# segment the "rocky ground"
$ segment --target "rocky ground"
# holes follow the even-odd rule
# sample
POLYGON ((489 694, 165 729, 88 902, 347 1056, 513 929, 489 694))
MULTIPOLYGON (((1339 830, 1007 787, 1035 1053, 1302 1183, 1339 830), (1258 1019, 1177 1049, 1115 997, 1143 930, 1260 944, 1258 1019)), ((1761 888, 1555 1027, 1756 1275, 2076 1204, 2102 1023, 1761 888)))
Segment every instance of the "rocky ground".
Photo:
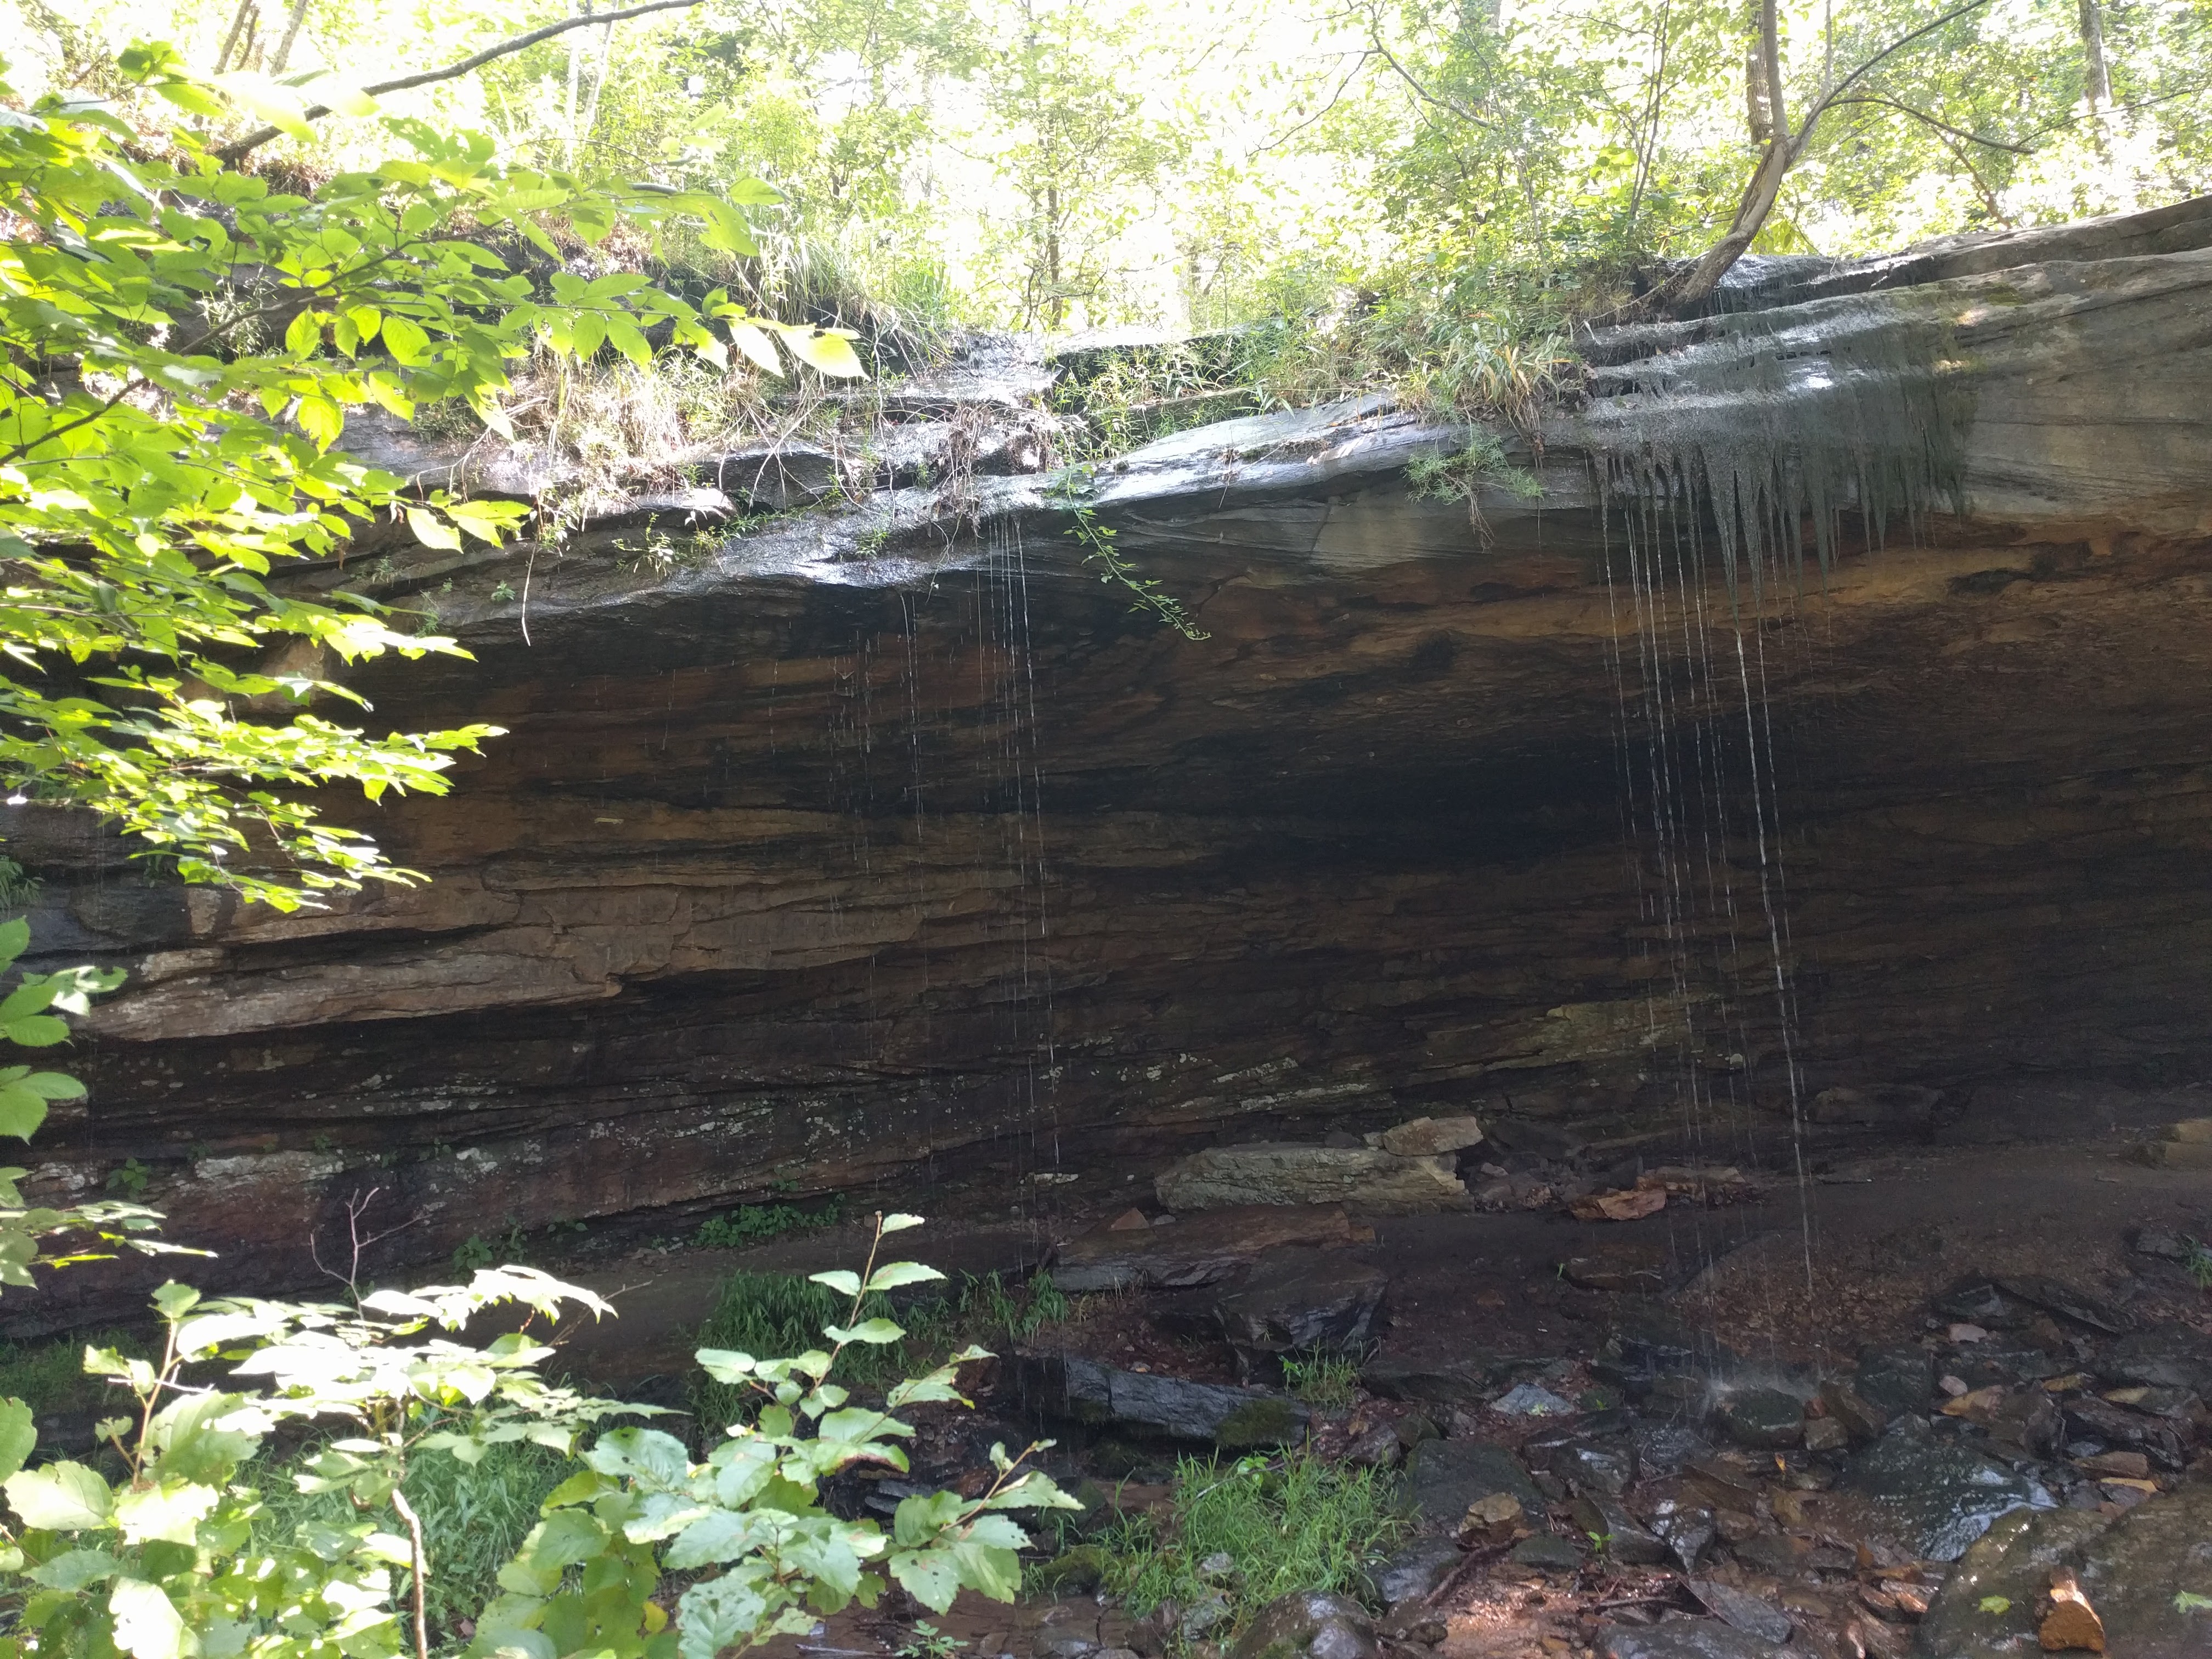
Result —
MULTIPOLYGON (((2212 1300, 2191 1273, 2191 1240, 2212 1235, 2212 1197, 2202 1176, 2103 1142, 1993 1148, 1877 1146, 1794 1177, 1708 1167, 1647 1170, 1479 1146, 1443 1154, 1472 1188, 1458 1207, 1395 1216, 1328 1202, 1168 1211, 1158 1194, 1192 1196, 1190 1160, 1146 1184, 1122 1170, 1056 1186, 1042 1218, 931 1229, 915 1253, 971 1272, 1049 1265, 1076 1309, 977 1379, 980 1418, 940 1426, 916 1478, 956 1482, 994 1438, 1052 1432, 1063 1477, 1094 1480, 1093 1510, 1162 1509, 1176 1455, 1302 1446, 1318 1456, 1395 1470, 1418 1532, 1371 1576, 1370 1606, 1299 1599, 1248 1631, 1234 1659, 1597 1655, 1616 1659, 1868 1655, 1958 1659, 2079 1645, 2134 1656, 2211 1653, 2212 1528, 2212 1300), (1363 1352, 1357 1383, 1328 1401, 1285 1389, 1282 1360, 1319 1347, 1363 1352)), ((640 1253, 604 1277, 627 1311, 619 1332, 578 1333, 573 1356, 584 1369, 648 1370, 679 1364, 684 1319, 726 1268, 824 1266, 853 1252, 850 1231, 788 1238, 739 1255, 640 1253)), ((1139 1618, 1079 1590, 1096 1577, 1078 1542, 1057 1574, 1062 1596, 1018 1609, 962 1608, 939 1626, 977 1656, 1182 1651, 1218 1659, 1203 1606, 1139 1618)), ((829 1626, 805 1650, 884 1653, 913 1643, 907 1626, 884 1620, 829 1626)), ((939 1194, 941 1212, 978 1212, 974 1192, 939 1194)))

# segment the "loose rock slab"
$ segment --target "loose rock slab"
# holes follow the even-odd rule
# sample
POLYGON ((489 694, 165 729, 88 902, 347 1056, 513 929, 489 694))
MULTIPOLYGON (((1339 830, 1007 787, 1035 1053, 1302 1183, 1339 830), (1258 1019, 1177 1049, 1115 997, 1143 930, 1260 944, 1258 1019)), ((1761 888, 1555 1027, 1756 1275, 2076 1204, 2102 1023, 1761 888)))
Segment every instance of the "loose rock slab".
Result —
POLYGON ((1059 1246, 1051 1267, 1056 1287, 1071 1293, 1146 1289, 1178 1289, 1218 1284, 1237 1275, 1270 1249, 1292 1246, 1338 1247, 1353 1243, 1353 1228, 1340 1205, 1313 1206, 1260 1206, 1218 1210, 1144 1231, 1109 1229, 1085 1235, 1059 1246))
POLYGON ((1366 1345, 1380 1322, 1389 1279, 1382 1270, 1340 1253, 1304 1248, 1285 1248, 1264 1254, 1243 1285, 1222 1297, 1217 1307, 1221 1329, 1231 1345, 1240 1351, 1279 1353, 1325 1347, 1348 1349, 1366 1345))
POLYGON ((1017 1366, 1019 1390, 1027 1404, 1050 1415, 1187 1441, 1208 1442, 1232 1449, 1291 1443, 1303 1437, 1310 1416, 1304 1404, 1279 1395, 1120 1370, 1078 1357, 1027 1356, 1017 1366))
POLYGON ((1157 1179, 1159 1201, 1176 1212, 1217 1210, 1231 1206, 1340 1204, 1370 1214, 1407 1214, 1464 1207, 1467 1194, 1450 1155, 1404 1158, 1380 1148, 1329 1146, 1301 1143, 1258 1143, 1206 1149, 1177 1162, 1157 1179))
POLYGON ((2033 1482, 1963 1445, 1937 1440, 1907 1420, 1853 1458, 1838 1486, 1840 1491, 1863 1501, 1896 1542, 1925 1560, 1956 1560, 2002 1516, 2019 1508, 2050 1508, 2051 1498, 2033 1482))

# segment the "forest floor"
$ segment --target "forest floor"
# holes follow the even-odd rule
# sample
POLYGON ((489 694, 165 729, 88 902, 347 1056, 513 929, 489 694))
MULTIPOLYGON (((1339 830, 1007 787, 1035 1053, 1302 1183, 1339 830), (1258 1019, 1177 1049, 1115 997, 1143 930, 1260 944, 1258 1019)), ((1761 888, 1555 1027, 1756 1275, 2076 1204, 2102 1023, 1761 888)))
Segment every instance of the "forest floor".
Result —
MULTIPOLYGON (((2126 1328, 2212 1334, 2212 1299, 2180 1264, 2130 1249, 2139 1231, 2212 1237, 2212 1182, 2203 1174, 2146 1167, 2106 1141, 1997 1146, 1880 1146, 1805 1182, 1770 1176, 1741 1201, 1715 1207, 1676 1202, 1640 1220, 1578 1222, 1560 1207, 1383 1218, 1346 1254, 1388 1274, 1387 1321, 1371 1359, 1529 1378, 1578 1410, 1563 1419, 1504 1417, 1486 1404, 1382 1399, 1360 1388, 1314 1416, 1310 1449, 1340 1456, 1368 1430, 1419 1415, 1446 1439, 1505 1446, 1532 1470, 1547 1503, 1529 1522, 1575 1544, 1582 1559, 1566 1571, 1471 1556, 1429 1607, 1443 1659, 1643 1651, 1630 1638, 1698 1609, 1687 1581, 1741 1589, 1796 1622, 1788 1654, 1903 1653, 1916 1615, 1948 1568, 1893 1549, 1837 1555, 1841 1524, 1810 1525, 1805 1498, 1850 1478, 1844 1455, 1748 1450, 1705 1414, 1711 1400, 1671 1406, 1671 1421, 1692 1420, 1708 1455, 1668 1473, 1649 1454, 1624 1498, 1634 1516, 1692 1501, 1720 1512, 1723 1537, 1692 1571, 1671 1559, 1635 1565, 1588 1547, 1584 1484, 1545 1468, 1546 1456, 1579 1428, 1587 1443, 1644 1432, 1661 1419, 1649 1398, 1619 1410, 1617 1335, 1661 1323, 1727 1357, 1719 1391, 1771 1385, 1816 1402, 1821 1378, 1847 1375, 1869 1347, 1923 1351, 1942 1389, 1921 1406, 1939 1431, 1984 1430, 1942 1409, 1948 1395, 1988 1388, 2028 1403, 2047 1378, 2094 1370, 2111 1333, 2018 1301, 1986 1331, 1936 1304, 1967 1285, 2052 1281, 2071 1288, 2094 1317, 2126 1328), (1561 1270, 1570 1261, 1586 1280, 1616 1263, 1654 1293, 1583 1289, 1561 1270)), ((615 1393, 682 1373, 694 1329, 732 1270, 790 1272, 858 1265, 866 1229, 854 1222, 740 1250, 643 1250, 574 1273, 612 1298, 622 1317, 563 1334, 568 1368, 615 1393)), ((1104 1228, 1151 1184, 1126 1170, 1058 1188, 1049 1221, 975 1221, 976 1194, 914 1193, 906 1202, 939 1212, 899 1251, 958 1273, 1026 1276, 1056 1242, 1104 1228)), ((1156 1322, 1166 1298, 1134 1293, 1091 1297, 1024 1346, 1143 1373, 1216 1383, 1235 1380, 1231 1350, 1156 1322)), ((2052 1498, 2115 1514, 2154 1488, 2201 1480, 2202 1407, 2172 1405, 2143 1482, 2100 1486, 2081 1460, 2132 1442, 2085 1439, 2075 1419, 2042 1402, 2011 1467, 2042 1472, 2052 1498)), ((1060 1659, 1158 1636, 1088 1599, 1021 1608, 964 1604, 935 1626, 977 1659, 1005 1653, 1060 1659)), ((1163 1442, 1149 1460, 1117 1440, 1085 1450, 1085 1431, 1060 1424, 1061 1474, 1125 1477, 1127 1503, 1162 1503, 1178 1448, 1163 1442)), ((815 1659, 913 1648, 908 1619, 849 1615, 790 1649, 815 1659)), ((1009 1438, 1056 1426, 980 1394, 1009 1438)), ((1449 1537, 1458 1517, 1428 1516, 1449 1537)))

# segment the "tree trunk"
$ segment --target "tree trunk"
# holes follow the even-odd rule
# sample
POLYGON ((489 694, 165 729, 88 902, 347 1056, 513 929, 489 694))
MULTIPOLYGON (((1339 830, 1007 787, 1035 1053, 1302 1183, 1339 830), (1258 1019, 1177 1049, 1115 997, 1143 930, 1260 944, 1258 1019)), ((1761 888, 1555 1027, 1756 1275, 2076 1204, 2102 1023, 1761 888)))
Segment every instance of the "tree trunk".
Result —
POLYGON ((2085 99, 2091 112, 2111 101, 2111 87, 2104 46, 2100 0, 2079 0, 2079 22, 2085 73, 2085 99))
MULTIPOLYGON (((281 76, 285 70, 308 7, 309 0, 294 0, 288 19, 286 28, 270 67, 271 76, 281 76)), ((2092 3, 2092 0, 2082 0, 2085 5, 2092 3)))

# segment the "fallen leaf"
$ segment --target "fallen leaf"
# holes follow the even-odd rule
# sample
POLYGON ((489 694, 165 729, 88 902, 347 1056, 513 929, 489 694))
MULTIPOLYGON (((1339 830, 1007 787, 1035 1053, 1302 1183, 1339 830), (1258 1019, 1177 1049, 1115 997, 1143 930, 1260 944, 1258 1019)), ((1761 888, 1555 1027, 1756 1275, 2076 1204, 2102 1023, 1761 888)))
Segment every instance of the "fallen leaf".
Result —
POLYGON ((2039 1639, 2045 1651, 2085 1650, 2098 1653, 2106 1651, 2106 1636, 2100 1619, 2080 1588, 2073 1572, 2062 1568, 2053 1570, 2051 1578, 2051 1607, 2039 1626, 2039 1639))

